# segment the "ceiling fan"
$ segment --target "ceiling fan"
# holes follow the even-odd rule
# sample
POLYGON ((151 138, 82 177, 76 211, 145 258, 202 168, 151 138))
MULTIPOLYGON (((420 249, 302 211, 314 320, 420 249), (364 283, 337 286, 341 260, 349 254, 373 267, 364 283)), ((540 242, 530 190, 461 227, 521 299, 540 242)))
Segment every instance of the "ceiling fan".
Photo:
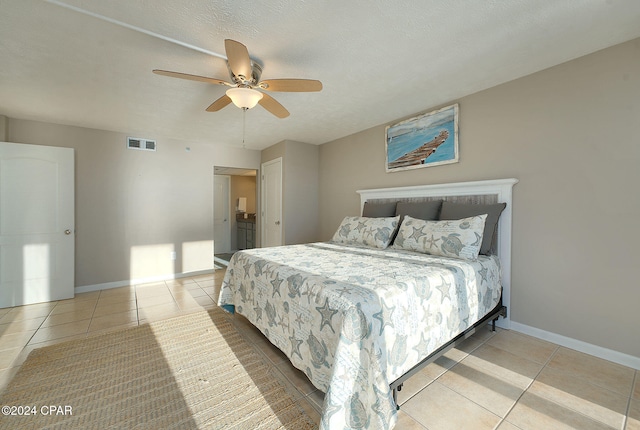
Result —
POLYGON ((156 69, 152 72, 160 75, 232 87, 224 95, 212 103, 205 111, 212 112, 218 111, 233 102, 237 106, 244 110, 252 108, 257 104, 259 104, 278 118, 286 118, 290 114, 281 104, 268 94, 258 90, 278 92, 313 92, 322 90, 322 84, 319 80, 297 79, 272 79, 260 81, 262 66, 250 59, 246 46, 239 42, 229 39, 225 39, 225 49, 227 57, 227 64, 231 78, 229 82, 219 79, 183 73, 156 69))

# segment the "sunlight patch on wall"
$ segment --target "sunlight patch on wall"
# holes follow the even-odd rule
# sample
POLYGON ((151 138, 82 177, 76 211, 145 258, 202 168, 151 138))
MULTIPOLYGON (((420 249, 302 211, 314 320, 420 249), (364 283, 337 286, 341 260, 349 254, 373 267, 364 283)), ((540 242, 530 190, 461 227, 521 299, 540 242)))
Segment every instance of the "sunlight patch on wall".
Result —
POLYGON ((162 276, 171 275, 175 272, 175 261, 174 256, 175 249, 174 244, 156 244, 152 245, 146 245, 132 246, 130 260, 130 280, 138 280, 162 276))
POLYGON ((211 240, 206 240, 202 241, 198 241, 186 242, 182 244, 182 272, 186 273, 205 270, 209 270, 213 269, 214 255, 214 242, 211 240))

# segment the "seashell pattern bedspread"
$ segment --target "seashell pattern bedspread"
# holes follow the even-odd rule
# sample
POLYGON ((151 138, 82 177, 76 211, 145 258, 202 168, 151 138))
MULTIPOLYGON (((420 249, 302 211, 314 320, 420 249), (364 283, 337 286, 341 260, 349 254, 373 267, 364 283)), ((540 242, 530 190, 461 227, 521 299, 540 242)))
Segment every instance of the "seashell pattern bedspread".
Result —
POLYGON ((230 311, 237 311, 262 331, 267 338, 287 355, 294 366, 305 373, 314 386, 326 393, 322 413, 321 429, 389 429, 395 425, 396 411, 389 384, 431 353, 479 320, 497 305, 501 294, 499 259, 494 256, 480 256, 477 261, 467 261, 393 249, 379 249, 330 243, 308 244, 246 250, 235 253, 226 272, 219 298, 219 305, 230 311))

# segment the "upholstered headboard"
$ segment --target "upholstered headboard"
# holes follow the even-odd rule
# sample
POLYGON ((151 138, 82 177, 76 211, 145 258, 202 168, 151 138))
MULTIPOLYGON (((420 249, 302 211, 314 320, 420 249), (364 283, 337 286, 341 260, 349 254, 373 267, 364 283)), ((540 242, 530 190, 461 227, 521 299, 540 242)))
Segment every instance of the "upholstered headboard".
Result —
MULTIPOLYGON (((498 223, 498 227, 495 239, 497 244, 495 251, 500 259, 503 273, 503 304, 509 308, 510 302, 512 209, 512 187, 519 181, 513 178, 506 179, 414 186, 377 189, 358 190, 361 200, 361 214, 366 202, 381 203, 398 201, 409 202, 417 202, 435 200, 453 201, 459 203, 487 204, 494 203, 506 203, 506 207, 500 216, 498 223)), ((499 320, 498 325, 505 328, 509 328, 510 322, 508 314, 506 319, 499 320)))

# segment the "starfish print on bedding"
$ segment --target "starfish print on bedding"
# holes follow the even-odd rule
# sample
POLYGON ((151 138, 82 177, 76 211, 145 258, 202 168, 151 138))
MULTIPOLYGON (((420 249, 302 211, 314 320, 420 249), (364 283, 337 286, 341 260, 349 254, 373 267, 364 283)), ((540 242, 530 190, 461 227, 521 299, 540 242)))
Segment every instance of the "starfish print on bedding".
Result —
POLYGON ((336 374, 336 379, 342 382, 343 385, 346 386, 352 385, 354 381, 354 375, 350 374, 346 368, 341 374, 337 375, 336 374))
POLYGON ((425 234, 423 230, 423 227, 418 228, 414 227, 412 227, 413 231, 409 238, 411 239, 415 239, 417 242, 422 236, 426 235, 425 234))
POLYGON ((482 268, 478 272, 481 276, 483 282, 487 282, 487 279, 488 269, 483 266, 481 262, 480 264, 482 268))
POLYGON ((446 228, 451 227, 451 225, 452 221, 448 220, 444 221, 439 221, 442 223, 441 226, 446 228))
POLYGON ((436 248, 437 250, 438 246, 437 243, 440 239, 435 238, 432 234, 431 237, 426 239, 424 244, 429 246, 429 249, 434 248, 436 248))
POLYGON ((303 325, 302 313, 300 313, 294 312, 296 316, 295 320, 298 324, 300 330, 302 323, 303 325))
POLYGON ((247 277, 251 276, 250 275, 250 269, 252 265, 250 262, 248 262, 244 265, 243 266, 244 272, 244 276, 247 277))
POLYGON ((362 234, 363 239, 364 238, 372 236, 375 234, 375 229, 371 227, 369 228, 364 230, 362 234))
POLYGON ((326 324, 335 334, 335 331, 331 324, 331 320, 334 315, 338 312, 338 310, 330 309, 328 303, 328 299, 325 299, 325 303, 322 307, 318 307, 314 308, 320 313, 322 319, 320 325, 320 332, 323 328, 326 324))
POLYGON ((413 348, 418 354, 419 358, 425 357, 427 356, 429 352, 427 339, 425 339, 424 333, 421 333, 421 337, 419 343, 415 346, 413 348))
POLYGON ((451 287, 443 278, 442 281, 440 285, 436 287, 441 293, 442 297, 441 303, 443 303, 445 298, 449 298, 450 301, 452 298, 450 294, 450 291, 451 287))
POLYGON ((264 272, 265 276, 270 277, 273 275, 275 268, 273 265, 269 264, 267 264, 264 269, 264 272))
POLYGON ((391 307, 388 307, 383 299, 381 299, 382 309, 378 313, 373 314, 373 318, 378 319, 381 325, 380 330, 380 335, 382 335, 384 329, 387 325, 394 329, 394 325, 392 322, 392 315, 395 310, 395 306, 391 307))
POLYGON ((294 329, 292 336, 288 337, 291 344, 291 356, 292 358, 294 354, 296 354, 300 357, 301 361, 303 358, 300 351, 300 345, 302 345, 303 341, 304 340, 298 339, 297 339, 295 335, 295 331, 294 329))
POLYGON ((273 320, 275 327, 282 326, 282 320, 283 322, 282 316, 278 314, 279 315, 274 316, 273 320))
POLYGON ((411 315, 410 309, 407 305, 406 307, 402 306, 400 308, 401 317, 403 321, 408 321, 411 315))
POLYGON ((281 297, 282 297, 280 293, 280 285, 282 284, 283 280, 277 276, 272 280, 270 282, 273 287, 272 298, 274 298, 276 293, 281 297))

